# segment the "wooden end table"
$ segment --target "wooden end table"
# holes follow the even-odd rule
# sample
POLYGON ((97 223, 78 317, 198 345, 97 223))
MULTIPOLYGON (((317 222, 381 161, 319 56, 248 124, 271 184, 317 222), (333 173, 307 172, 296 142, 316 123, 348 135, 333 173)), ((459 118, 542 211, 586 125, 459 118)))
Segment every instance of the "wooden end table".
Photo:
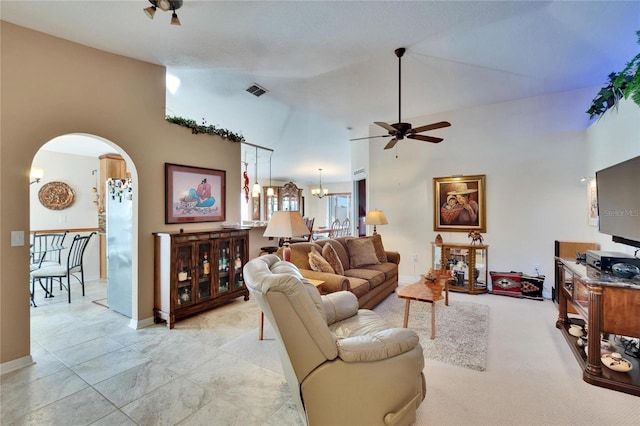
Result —
MULTIPOLYGON (((320 294, 324 294, 324 288, 323 286, 325 281, 321 280, 310 279, 306 279, 314 285, 320 294)), ((264 326, 264 314, 261 310, 259 321, 259 340, 264 340, 263 338, 264 326)))
POLYGON ((415 300, 432 304, 431 313, 431 339, 435 339, 435 302, 443 299, 442 291, 445 290, 445 305, 448 306, 448 295, 449 289, 448 280, 444 280, 444 285, 438 280, 432 282, 422 279, 415 283, 404 286, 397 293, 398 298, 406 299, 403 328, 407 328, 409 315, 410 305, 411 300, 415 300))

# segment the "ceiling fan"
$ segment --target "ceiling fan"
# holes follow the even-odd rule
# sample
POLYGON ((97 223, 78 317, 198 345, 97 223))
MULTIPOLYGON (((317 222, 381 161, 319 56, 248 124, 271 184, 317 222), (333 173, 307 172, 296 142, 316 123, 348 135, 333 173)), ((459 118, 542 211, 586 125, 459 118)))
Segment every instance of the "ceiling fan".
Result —
POLYGON ((385 145, 384 149, 390 149, 394 147, 398 141, 405 138, 410 139, 414 139, 434 143, 438 143, 444 140, 441 138, 417 134, 427 131, 452 126, 448 121, 442 121, 414 128, 408 123, 402 122, 401 117, 401 59, 407 49, 399 48, 394 50, 399 62, 398 70, 399 78, 399 104, 398 122, 393 124, 388 124, 384 122, 373 122, 377 125, 388 131, 388 135, 373 136, 360 138, 350 139, 351 141, 383 137, 394 137, 385 145))

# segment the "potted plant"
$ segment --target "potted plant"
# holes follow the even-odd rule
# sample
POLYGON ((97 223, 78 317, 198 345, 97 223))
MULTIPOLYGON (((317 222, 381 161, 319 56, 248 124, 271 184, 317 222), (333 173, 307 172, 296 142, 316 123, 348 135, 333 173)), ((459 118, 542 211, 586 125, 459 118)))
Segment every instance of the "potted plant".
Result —
MULTIPOLYGON (((590 108, 586 111, 592 119, 597 116, 601 116, 609 109, 617 105, 617 102, 623 97, 626 99, 631 97, 636 104, 640 106, 640 74, 638 70, 640 63, 640 53, 629 62, 621 72, 613 72, 608 75, 608 84, 599 91, 592 101, 590 108)), ((637 31, 638 42, 640 45, 640 31, 637 31)))

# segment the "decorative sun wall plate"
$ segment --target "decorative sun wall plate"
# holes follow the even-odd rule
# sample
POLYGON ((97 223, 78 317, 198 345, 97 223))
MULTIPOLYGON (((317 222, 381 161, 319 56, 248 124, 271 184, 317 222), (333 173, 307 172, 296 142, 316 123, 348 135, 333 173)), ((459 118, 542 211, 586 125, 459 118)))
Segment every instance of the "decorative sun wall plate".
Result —
POLYGON ((55 181, 46 184, 42 186, 38 193, 39 200, 44 207, 54 210, 61 210, 67 208, 73 203, 75 196, 74 190, 64 182, 55 181))

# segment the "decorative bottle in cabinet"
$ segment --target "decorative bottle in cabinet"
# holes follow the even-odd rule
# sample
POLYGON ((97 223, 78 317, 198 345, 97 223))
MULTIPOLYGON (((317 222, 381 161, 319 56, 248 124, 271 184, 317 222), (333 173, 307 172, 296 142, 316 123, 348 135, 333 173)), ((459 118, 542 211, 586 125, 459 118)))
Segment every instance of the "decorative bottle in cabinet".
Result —
POLYGON ((210 273, 210 264, 208 259, 208 255, 205 251, 204 255, 203 264, 203 271, 204 275, 209 275, 210 273))

